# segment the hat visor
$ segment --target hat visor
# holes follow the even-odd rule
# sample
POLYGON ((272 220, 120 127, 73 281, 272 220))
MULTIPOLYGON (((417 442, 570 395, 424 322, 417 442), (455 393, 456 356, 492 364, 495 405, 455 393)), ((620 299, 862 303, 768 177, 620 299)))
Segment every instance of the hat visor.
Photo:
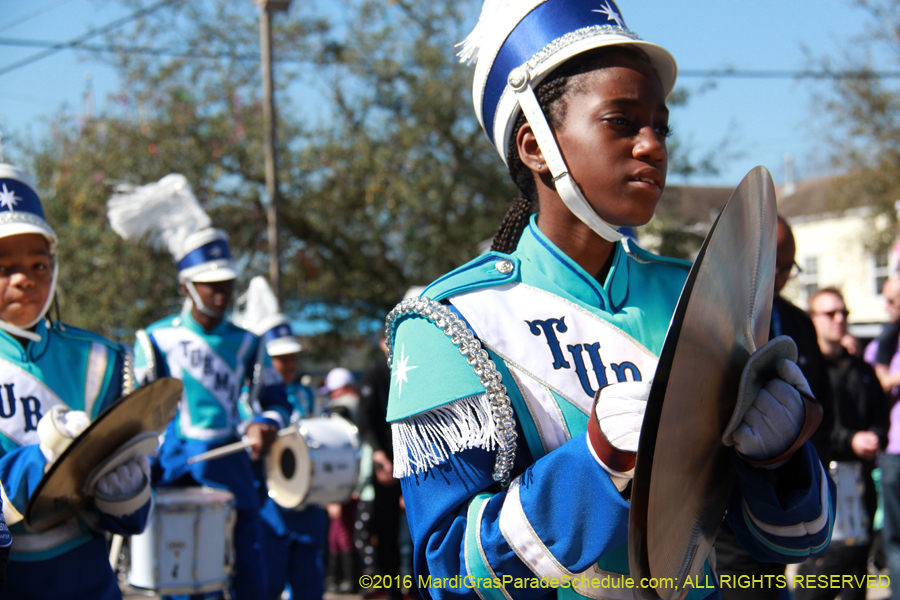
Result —
POLYGON ((46 238, 51 247, 51 252, 54 252, 57 242, 56 236, 52 229, 47 225, 42 225, 32 222, 10 222, 0 224, 0 238, 11 237, 11 236, 29 234, 39 234, 46 238))
POLYGON ((207 263, 191 269, 187 269, 179 274, 181 279, 194 282, 218 282, 222 281, 233 280, 237 278, 237 274, 231 261, 224 261, 207 263))
POLYGON ((286 337, 273 340, 266 345, 267 352, 271 356, 279 356, 295 354, 302 350, 302 345, 294 339, 286 337))

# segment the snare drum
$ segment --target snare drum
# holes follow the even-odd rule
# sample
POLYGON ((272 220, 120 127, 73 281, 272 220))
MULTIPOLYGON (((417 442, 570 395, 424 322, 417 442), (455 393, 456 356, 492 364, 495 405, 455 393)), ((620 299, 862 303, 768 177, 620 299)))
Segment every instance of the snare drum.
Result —
POLYGON ((196 594, 222 590, 228 587, 234 556, 232 533, 236 516, 233 493, 224 490, 202 487, 162 488, 156 490, 155 506, 144 532, 130 538, 131 564, 127 580, 131 586, 166 594, 196 594))
POLYGON ((849 546, 863 545, 869 542, 869 516, 865 507, 864 497, 865 492, 862 467, 861 463, 853 461, 841 462, 831 461, 829 472, 836 485, 837 495, 835 510, 835 521, 832 536, 832 542, 840 542, 849 546))
POLYGON ((324 506, 332 502, 343 503, 350 498, 357 482, 359 470, 360 442, 357 428, 348 421, 338 416, 298 420, 296 433, 279 437, 270 449, 266 459, 268 494, 282 507, 299 510, 309 505, 324 506))

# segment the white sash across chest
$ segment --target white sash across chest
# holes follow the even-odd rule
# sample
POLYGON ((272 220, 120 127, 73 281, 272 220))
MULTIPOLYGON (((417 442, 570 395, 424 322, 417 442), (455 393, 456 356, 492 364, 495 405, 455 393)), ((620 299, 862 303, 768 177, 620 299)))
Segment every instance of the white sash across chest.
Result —
POLYGON ((555 449, 570 438, 564 418, 550 390, 562 397, 587 415, 591 410, 594 394, 602 385, 624 381, 649 380, 655 371, 658 357, 620 328, 572 302, 541 289, 520 282, 461 294, 452 298, 451 302, 465 318, 484 345, 501 357, 515 379, 543 441, 546 452, 555 449))
POLYGON ((200 383, 203 387, 226 411, 231 412, 238 397, 244 378, 244 359, 252 337, 248 332, 237 354, 235 367, 233 367, 213 349, 203 337, 184 327, 175 327, 156 330, 152 335, 165 356, 172 376, 180 378, 182 373, 188 374, 191 378, 200 383))
POLYGON ((20 446, 36 444, 40 441, 37 432, 37 424, 41 417, 51 411, 54 406, 70 407, 59 398, 57 394, 37 378, 20 367, 4 359, 0 359, 0 432, 20 446))

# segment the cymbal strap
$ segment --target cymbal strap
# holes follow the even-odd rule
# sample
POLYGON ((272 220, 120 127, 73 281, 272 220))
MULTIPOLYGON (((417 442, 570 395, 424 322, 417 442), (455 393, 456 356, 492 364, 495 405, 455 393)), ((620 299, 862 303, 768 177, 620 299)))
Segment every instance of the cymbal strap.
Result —
POLYGON ((599 428, 596 417, 592 414, 588 422, 588 427, 587 431, 590 442, 599 459, 613 470, 624 473, 634 468, 636 460, 636 453, 620 450, 613 446, 599 428))

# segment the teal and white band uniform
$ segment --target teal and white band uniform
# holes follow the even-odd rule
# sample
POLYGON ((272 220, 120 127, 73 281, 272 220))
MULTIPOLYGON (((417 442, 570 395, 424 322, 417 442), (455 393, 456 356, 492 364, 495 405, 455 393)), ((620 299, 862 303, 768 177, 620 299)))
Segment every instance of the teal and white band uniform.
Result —
POLYGON ((129 535, 142 532, 149 514, 150 501, 136 512, 123 518, 100 514, 100 531, 91 530, 81 518, 72 518, 46 531, 35 533, 26 530, 22 518, 29 498, 43 476, 47 462, 39 447, 37 424, 40 418, 55 406, 84 411, 92 419, 123 395, 123 385, 133 380, 133 375, 126 372, 126 358, 122 347, 94 334, 58 322, 51 325, 44 319, 34 329, 40 341, 31 341, 25 347, 5 331, 0 331, 0 479, 3 483, 3 509, 13 540, 8 580, 2 587, 3 596, 61 600, 91 598, 105 599, 121 598, 116 579, 110 567, 105 532, 129 535))
MULTIPOLYGON (((532 218, 513 254, 488 253, 436 281, 422 294, 451 308, 467 323, 495 363, 514 409, 519 441, 509 489, 503 489, 492 477, 497 440, 484 387, 452 339, 427 319, 413 315, 398 317, 392 331, 393 368, 388 419, 394 426, 395 475, 400 477, 415 547, 416 573, 436 578, 471 577, 458 589, 427 589, 431 597, 532 598, 573 595, 600 598, 633 598, 632 590, 622 589, 619 575, 626 574, 628 505, 590 452, 585 433, 594 393, 602 384, 652 378, 669 323, 689 268, 686 262, 654 256, 627 239, 616 244, 610 273, 601 285, 543 235, 532 218), (517 589, 540 579, 556 582, 561 587, 517 589), (490 581, 507 576, 513 580, 505 589, 496 589, 490 581), (611 573, 618 586, 593 587, 611 573)), ((765 477, 735 458, 739 481, 726 516, 747 549, 762 561, 797 562, 824 549, 834 515, 827 480, 813 448, 807 443, 791 462, 799 476, 791 489, 774 488, 765 477)), ((692 589, 689 598, 718 597, 718 589, 692 589)))
POLYGON ((163 319, 149 326, 137 337, 135 360, 140 383, 164 376, 173 376, 183 381, 184 390, 177 414, 167 429, 153 469, 154 484, 158 486, 180 486, 198 484, 227 489, 234 494, 237 513, 234 531, 235 569, 232 581, 233 597, 239 600, 268 600, 265 565, 262 551, 262 526, 260 514, 265 488, 259 484, 249 453, 243 452, 188 465, 188 458, 238 440, 251 422, 264 422, 282 429, 290 420, 290 411, 281 377, 273 370, 267 352, 258 352, 259 338, 225 319, 208 332, 193 319, 189 308, 180 314, 163 319), (240 395, 248 380, 256 371, 257 357, 262 361, 256 402, 257 410, 244 420, 240 414, 240 395))

